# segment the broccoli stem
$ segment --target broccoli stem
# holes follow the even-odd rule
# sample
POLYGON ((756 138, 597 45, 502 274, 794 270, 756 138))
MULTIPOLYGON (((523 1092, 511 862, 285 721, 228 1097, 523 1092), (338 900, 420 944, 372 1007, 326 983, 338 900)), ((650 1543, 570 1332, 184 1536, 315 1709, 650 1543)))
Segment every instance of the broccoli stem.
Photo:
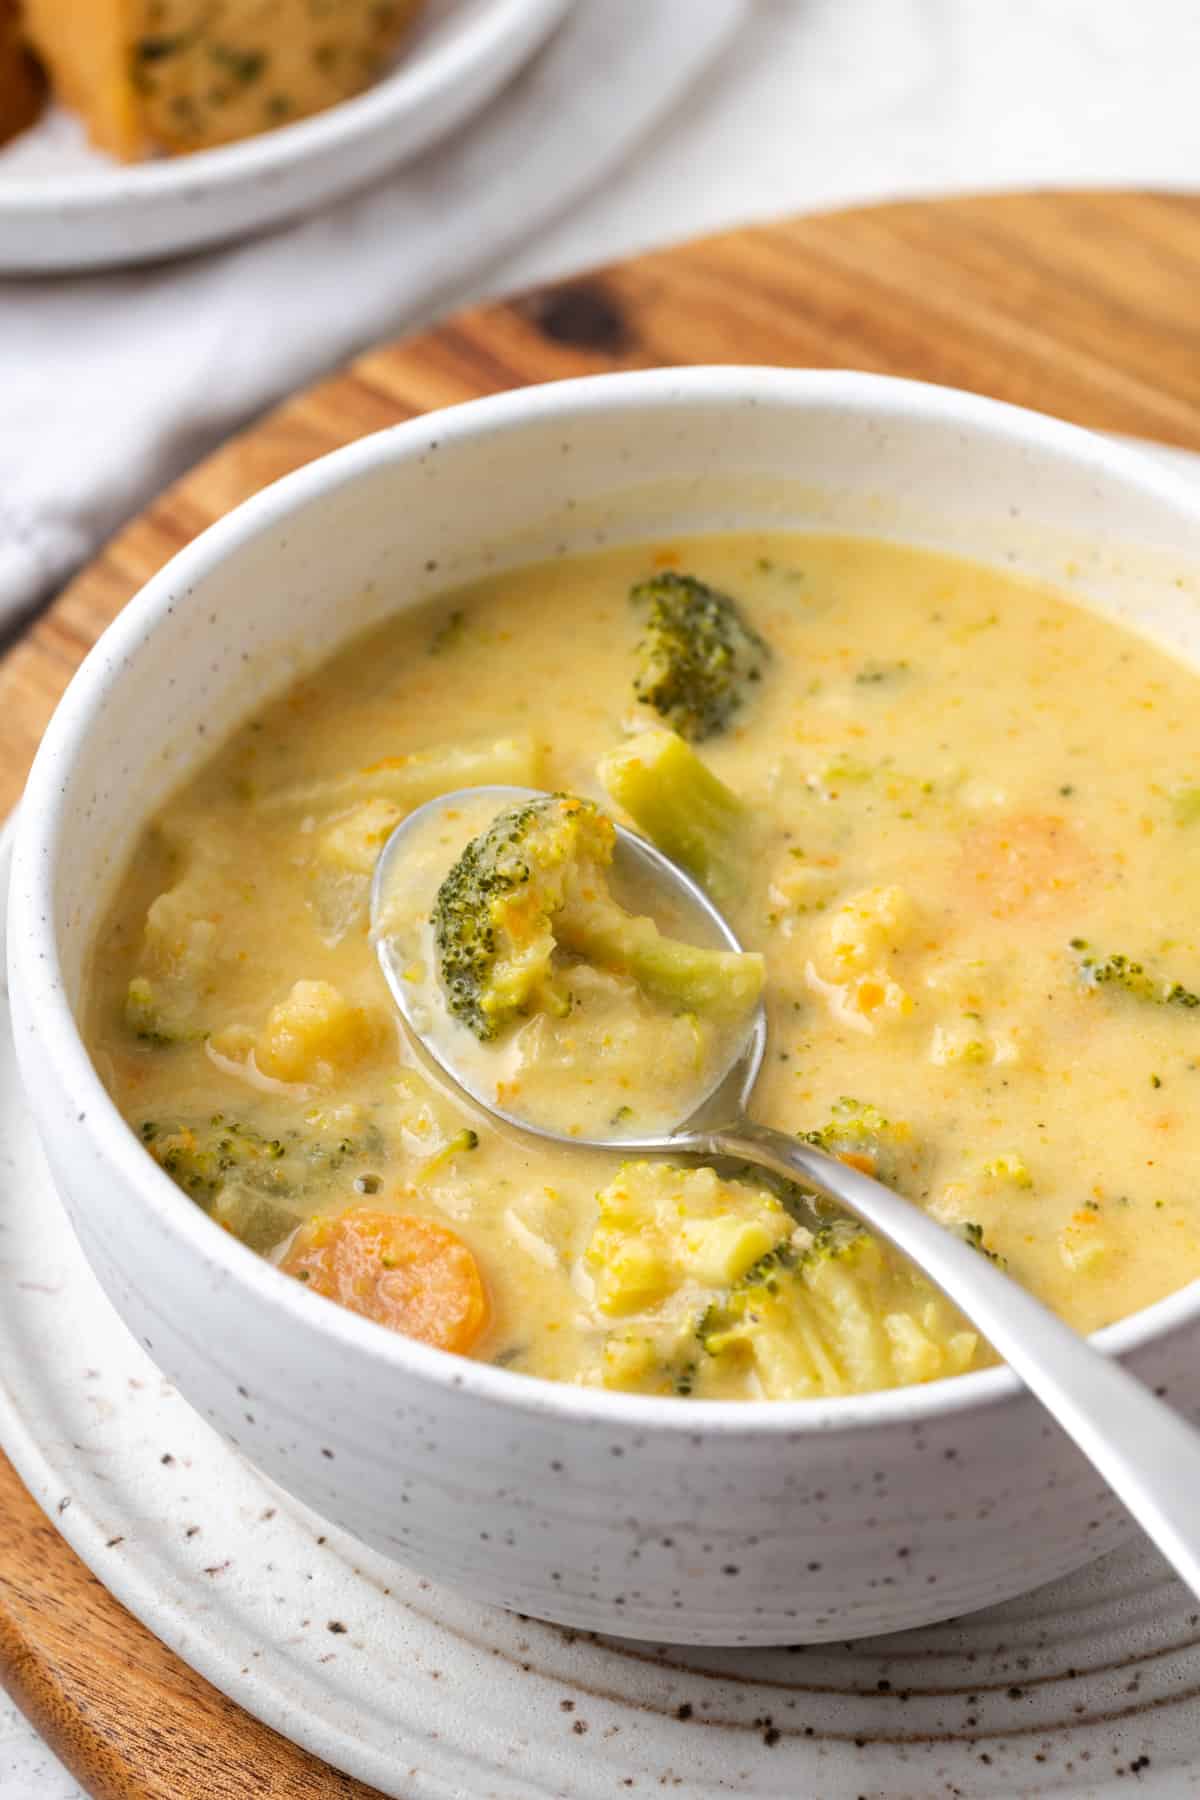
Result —
POLYGON ((524 734, 470 745, 438 746, 385 759, 341 777, 288 787, 262 797, 258 804, 264 813, 300 812, 333 813, 373 799, 387 798, 409 811, 443 794, 479 785, 538 786, 539 746, 531 735, 524 734))
POLYGON ((708 1016, 747 1013, 759 999, 765 975, 764 959, 758 953, 738 953, 685 943, 663 935, 653 920, 626 913, 614 903, 596 900, 567 906, 554 921, 560 943, 595 965, 631 976, 646 992, 685 1011, 708 1016))
POLYGON ((742 803, 677 733, 657 729, 644 732, 607 753, 598 764, 598 776, 610 797, 620 805, 658 848, 693 876, 720 905, 737 897, 744 887, 747 814, 742 803))

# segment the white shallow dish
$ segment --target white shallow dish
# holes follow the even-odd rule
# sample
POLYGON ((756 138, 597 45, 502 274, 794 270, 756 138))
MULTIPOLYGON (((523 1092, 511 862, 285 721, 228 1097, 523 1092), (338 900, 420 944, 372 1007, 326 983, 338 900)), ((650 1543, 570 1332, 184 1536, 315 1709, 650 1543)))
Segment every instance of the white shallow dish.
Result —
MULTIPOLYGON (((101 903, 146 815, 263 694, 360 627, 457 580, 568 547, 754 522, 889 532, 1075 583, 1094 605, 1200 658, 1200 502, 1193 487, 1131 454, 1048 419, 947 390, 845 373, 695 368, 544 385, 417 420, 310 465, 239 509, 178 556, 124 613, 85 663, 50 726, 29 781, 16 838, 9 959, 19 1060, 56 1182, 91 1265, 129 1327, 200 1412, 282 1486, 377 1550, 486 1600, 564 1623, 659 1641, 760 1644, 843 1639, 929 1623, 1009 1598, 1081 1566, 1123 1541, 1128 1520, 1102 1483, 1003 1368, 928 1387, 841 1400, 741 1407, 577 1390, 442 1355, 319 1301, 215 1227, 181 1197, 117 1116, 81 1045, 71 1011, 101 903)), ((1200 1282, 1098 1337, 1185 1410, 1199 1414, 1200 1282)))
MULTIPOLYGON (((17 1079, 6 998, 0 1003, 0 1444, 59 1531, 116 1597, 189 1664, 256 1717, 329 1762, 401 1800, 598 1800, 670 1792, 688 1800, 734 1795, 793 1800, 926 1800, 958 1794, 981 1800, 1143 1795, 1168 1800, 1200 1792, 1200 1623, 1195 1602, 1148 1547, 1121 1550, 1075 1576, 990 1612, 903 1636, 782 1651, 682 1650, 573 1633, 484 1606, 405 1571, 324 1523, 264 1479, 191 1410, 126 1332, 87 1266, 52 1186, 17 1079)), ((0 932, 9 857, 0 847, 0 932)))
POLYGON ((126 166, 90 148, 78 121, 58 106, 0 151, 0 272, 19 273, 126 265, 193 250, 264 229, 333 200, 415 156, 483 106, 530 57, 570 8, 571 0, 433 0, 397 53, 396 66, 369 90, 310 119, 214 151, 126 166))

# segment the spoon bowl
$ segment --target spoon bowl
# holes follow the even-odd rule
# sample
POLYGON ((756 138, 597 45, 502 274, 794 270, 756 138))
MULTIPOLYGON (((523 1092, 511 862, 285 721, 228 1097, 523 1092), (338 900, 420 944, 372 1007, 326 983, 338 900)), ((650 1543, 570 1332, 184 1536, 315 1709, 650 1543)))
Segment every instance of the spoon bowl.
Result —
MULTIPOLYGON (((619 1151, 625 1154, 689 1153, 713 1121, 727 1122, 744 1115, 760 1071, 767 1037, 766 1010, 760 998, 743 1033, 703 1099, 673 1130, 636 1136, 593 1137, 561 1133, 498 1104, 494 1092, 483 1091, 468 1069, 454 1064, 420 1015, 419 991, 405 973, 409 959, 385 929, 387 900, 398 871, 415 843, 438 818, 486 801, 498 814, 514 804, 550 797, 542 790, 504 784, 467 788, 434 798, 409 814, 391 833, 377 861, 370 896, 371 931, 382 973, 412 1040, 444 1080, 490 1114, 523 1131, 555 1143, 619 1151)), ((614 870, 651 880, 660 891, 670 894, 688 929, 717 939, 721 947, 739 954, 744 948, 724 916, 692 878, 648 841, 617 824, 614 870)))

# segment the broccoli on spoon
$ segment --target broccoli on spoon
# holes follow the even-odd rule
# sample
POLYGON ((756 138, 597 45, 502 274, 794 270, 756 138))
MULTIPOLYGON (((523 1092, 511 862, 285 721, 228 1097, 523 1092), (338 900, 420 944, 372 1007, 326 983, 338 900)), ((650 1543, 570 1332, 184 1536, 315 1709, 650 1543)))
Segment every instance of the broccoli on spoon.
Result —
POLYGON ((608 882, 617 834, 611 821, 590 801, 563 794, 537 797, 508 808, 466 846, 439 888, 431 913, 439 975, 448 1008, 481 1041, 491 1040, 516 1019, 536 1011, 565 1014, 570 1004, 562 953, 606 970, 628 974, 648 995, 680 1011, 726 1018, 750 1013, 761 993, 765 971, 762 956, 687 943, 664 935, 653 919, 628 912, 612 895, 608 882))
POLYGON ((589 799, 525 789, 483 787, 442 798, 415 813, 393 833, 376 870, 371 919, 381 967, 416 1044, 465 1092, 524 1127, 575 1140, 666 1138, 743 1057, 747 1041, 761 1029, 764 959, 744 949, 704 892, 649 843, 614 823, 589 799))

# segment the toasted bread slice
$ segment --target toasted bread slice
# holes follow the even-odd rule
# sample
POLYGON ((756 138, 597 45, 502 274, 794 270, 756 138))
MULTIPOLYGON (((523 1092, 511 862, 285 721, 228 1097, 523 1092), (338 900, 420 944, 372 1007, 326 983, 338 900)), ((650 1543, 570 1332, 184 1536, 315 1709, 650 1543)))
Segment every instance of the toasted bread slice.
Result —
POLYGON ((46 84, 42 73, 25 44, 17 15, 16 0, 0 0, 0 145, 31 125, 40 114, 46 96, 46 84))
POLYGON ((318 112, 365 89, 379 74, 421 5, 421 0, 339 0, 333 5, 314 5, 311 0, 24 0, 27 31, 63 100, 82 115, 94 143, 127 161, 158 151, 184 153, 228 144, 318 112))

